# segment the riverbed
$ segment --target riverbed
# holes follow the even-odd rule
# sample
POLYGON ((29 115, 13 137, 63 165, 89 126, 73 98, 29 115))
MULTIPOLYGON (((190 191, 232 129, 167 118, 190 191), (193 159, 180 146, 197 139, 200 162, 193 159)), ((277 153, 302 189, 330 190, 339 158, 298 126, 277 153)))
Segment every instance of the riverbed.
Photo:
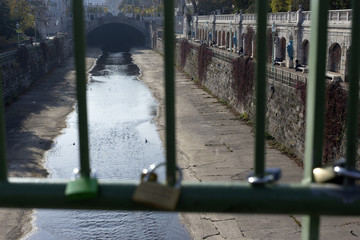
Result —
MULTIPOLYGON (((131 53, 104 53, 91 73, 91 77, 87 89, 87 95, 89 126, 90 157, 92 166, 96 171, 99 179, 112 179, 135 180, 139 179, 142 169, 147 168, 150 164, 164 161, 164 150, 156 126, 153 120, 157 113, 158 106, 150 91, 137 77, 139 73, 138 67, 132 63, 131 53)), ((34 216, 34 231, 27 239, 154 239, 189 239, 188 233, 179 221, 178 213, 170 213, 138 212, 114 211, 89 211, 37 210, 34 216)), ((53 147, 46 154, 46 167, 51 178, 70 178, 74 168, 78 167, 79 151, 77 124, 77 115, 76 110, 67 117, 67 128, 63 130, 63 134, 57 138, 53 147)))

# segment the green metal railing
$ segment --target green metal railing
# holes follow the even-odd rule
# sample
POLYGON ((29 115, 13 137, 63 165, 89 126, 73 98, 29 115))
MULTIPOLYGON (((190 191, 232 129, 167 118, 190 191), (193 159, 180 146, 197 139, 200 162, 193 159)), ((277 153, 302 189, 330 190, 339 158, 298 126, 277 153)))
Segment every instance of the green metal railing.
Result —
MULTIPOLYGON (((181 190, 181 194, 176 211, 199 212, 225 212, 248 213, 301 214, 305 215, 303 225, 303 239, 317 239, 319 234, 319 221, 321 215, 360 215, 360 188, 347 178, 344 185, 328 184, 317 184, 313 182, 313 168, 321 167, 324 118, 325 64, 326 55, 328 0, 311 1, 312 18, 311 23, 311 41, 309 74, 307 94, 307 117, 304 179, 302 183, 281 184, 265 183, 219 183, 209 182, 195 183, 183 182, 181 190)), ((90 209, 144 210, 151 209, 133 201, 132 197, 139 182, 109 181, 92 179, 90 172, 86 102, 85 55, 85 43, 83 13, 83 1, 75 0, 73 4, 77 91, 79 114, 80 156, 80 183, 72 189, 78 193, 91 185, 92 194, 85 196, 77 195, 78 199, 73 199, 66 196, 65 191, 71 182, 67 180, 7 178, 4 113, 2 98, 0 98, 0 150, 0 207, 90 209)), ((265 143, 266 57, 267 5, 261 0, 257 0, 257 29, 256 102, 256 137, 254 166, 256 179, 266 178, 265 143)), ((167 183, 172 186, 176 180, 175 109, 174 56, 174 1, 166 1, 164 2, 165 22, 165 69, 166 113, 166 135, 167 183)), ((355 167, 357 146, 359 62, 360 48, 357 44, 352 45, 350 58, 350 80, 347 121, 347 156, 346 168, 352 171, 355 167)), ((360 1, 353 0, 352 43, 359 43, 360 38, 360 1)))

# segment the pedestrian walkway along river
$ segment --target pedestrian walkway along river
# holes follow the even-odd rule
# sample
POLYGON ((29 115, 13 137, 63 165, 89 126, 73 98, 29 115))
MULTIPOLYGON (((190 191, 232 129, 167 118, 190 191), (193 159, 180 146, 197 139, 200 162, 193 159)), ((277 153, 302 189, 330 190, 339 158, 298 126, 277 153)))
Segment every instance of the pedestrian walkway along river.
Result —
MULTIPOLYGON (((87 91, 91 166, 96 169, 98 178, 103 179, 112 179, 135 180, 139 179, 141 171, 152 163, 164 161, 163 147, 153 119, 157 113, 157 104, 150 91, 137 77, 140 68, 133 64, 130 53, 105 53, 101 57, 92 71, 87 91)), ((37 210, 33 217, 34 231, 25 239, 180 239, 189 239, 188 233, 180 223, 178 214, 174 213, 111 211, 37 210)), ((76 111, 69 115, 67 122, 67 128, 63 130, 63 134, 57 138, 53 147, 46 154, 46 166, 52 178, 71 178, 73 169, 78 167, 79 150, 77 124, 77 115, 76 111)))

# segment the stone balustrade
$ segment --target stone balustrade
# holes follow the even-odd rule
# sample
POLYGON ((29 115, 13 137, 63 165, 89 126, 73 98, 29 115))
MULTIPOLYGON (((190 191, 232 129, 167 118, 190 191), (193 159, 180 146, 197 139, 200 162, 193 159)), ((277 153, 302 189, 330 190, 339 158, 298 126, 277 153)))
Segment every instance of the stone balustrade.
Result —
MULTIPOLYGON (((256 29, 256 14, 240 14, 193 16, 192 23, 186 24, 186 18, 184 18, 184 27, 183 31, 184 35, 197 41, 208 44, 212 43, 221 49, 232 51, 238 51, 242 49, 250 56, 254 56, 256 29), (251 31, 249 36, 248 31, 251 31)), ((274 36, 267 36, 273 38, 274 42, 272 51, 274 51, 273 57, 285 60, 289 57, 287 53, 286 47, 292 40, 293 46, 293 58, 292 63, 287 64, 292 67, 297 59, 301 65, 307 65, 308 61, 308 52, 310 44, 311 11, 302 11, 301 9, 295 12, 289 12, 269 13, 267 19, 269 32, 273 24, 276 29, 274 36)), ((333 72, 341 75, 341 79, 345 80, 347 73, 347 65, 348 50, 351 45, 351 25, 352 9, 345 10, 333 10, 329 11, 328 20, 329 31, 328 32, 328 56, 332 57, 336 55, 336 59, 328 59, 327 64, 327 71, 333 72)))

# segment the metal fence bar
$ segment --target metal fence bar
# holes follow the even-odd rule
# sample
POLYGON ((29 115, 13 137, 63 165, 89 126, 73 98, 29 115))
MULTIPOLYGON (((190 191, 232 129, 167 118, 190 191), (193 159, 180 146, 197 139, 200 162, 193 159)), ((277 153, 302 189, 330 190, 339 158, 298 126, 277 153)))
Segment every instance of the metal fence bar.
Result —
POLYGON ((257 24, 257 40, 256 57, 257 61, 256 68, 256 110, 255 133, 255 164, 254 162, 255 175, 258 177, 263 177, 265 168, 265 110, 266 88, 266 46, 267 46, 266 41, 267 12, 268 1, 264 2, 260 0, 256 0, 256 6, 258 15, 257 24))
POLYGON ((166 168, 167 184, 174 185, 176 181, 176 176, 175 172, 176 168, 176 160, 175 131, 175 79, 174 64, 175 66, 174 57, 175 59, 174 50, 175 46, 174 45, 175 41, 174 34, 174 1, 164 1, 164 25, 165 53, 165 101, 166 123, 166 162, 167 160, 166 168))
MULTIPOLYGON (((313 182, 313 177, 312 170, 316 167, 320 167, 322 162, 323 142, 324 116, 325 88, 326 45, 327 41, 327 26, 329 1, 325 0, 321 0, 317 1, 311 1, 311 9, 312 13, 310 39, 311 39, 310 54, 310 58, 309 81, 307 85, 306 127, 304 167, 304 183, 309 183, 313 182)), ((311 215, 303 216, 303 224, 302 239, 319 239, 319 215, 311 215)))
POLYGON ((0 94, 0 144, 0 181, 6 181, 7 179, 7 169, 6 148, 6 138, 5 121, 4 110, 3 89, 3 80, 2 76, 3 74, 2 70, 1 59, 0 60, 0 94))
POLYGON ((72 0, 73 8, 73 23, 74 43, 75 53, 76 75, 77 90, 78 112, 79 139, 80 141, 80 172, 82 176, 86 177, 90 177, 89 151, 88 140, 88 126, 87 117, 86 94, 86 88, 87 80, 86 82, 85 59, 85 40, 84 19, 83 0, 72 0))
MULTIPOLYGON (((352 44, 351 48, 350 59, 350 65, 349 88, 349 94, 347 102, 347 131, 346 133, 347 137, 346 162, 346 166, 349 170, 355 168, 356 157, 357 153, 358 131, 358 118, 359 80, 359 69, 358 65, 360 61, 360 48, 358 44, 352 44)), ((359 0, 353 0, 352 3, 353 10, 352 29, 352 43, 358 43, 360 40, 360 4, 359 0)))
MULTIPOLYGON (((181 194, 178 205, 175 211, 190 212, 235 212, 239 213, 294 214, 345 215, 360 215, 360 188, 348 189, 332 184, 315 184, 310 186, 301 184, 269 184, 260 188, 254 187, 247 183, 226 183, 222 182, 192 183, 184 182, 182 185, 181 194)), ((109 181, 99 180, 99 196, 85 201, 72 200, 63 195, 67 183, 66 180, 36 179, 15 179, 9 178, 10 183, 0 182, 0 206, 5 207, 75 209, 99 209, 122 210, 154 210, 132 201, 133 194, 139 182, 109 181)))

